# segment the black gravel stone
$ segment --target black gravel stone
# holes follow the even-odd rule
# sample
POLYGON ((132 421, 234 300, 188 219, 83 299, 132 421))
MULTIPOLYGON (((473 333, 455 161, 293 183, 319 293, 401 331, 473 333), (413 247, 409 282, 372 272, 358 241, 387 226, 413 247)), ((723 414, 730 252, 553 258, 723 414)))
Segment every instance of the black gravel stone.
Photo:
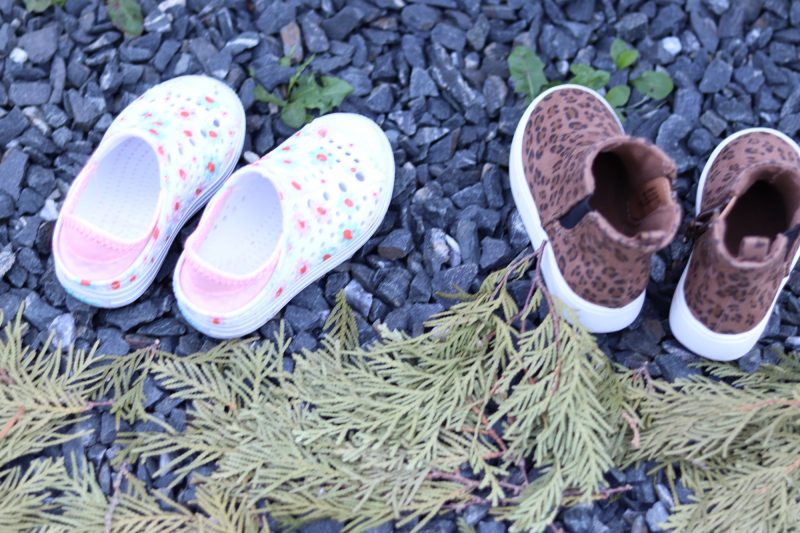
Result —
POLYGON ((403 8, 401 14, 402 23, 414 30, 425 31, 432 29, 439 19, 439 12, 435 9, 426 5, 420 4, 410 4, 403 8))
POLYGON ((38 294, 31 292, 25 297, 24 306, 23 317, 35 327, 39 330, 46 330, 51 323, 60 313, 58 310, 51 306, 42 298, 38 294))
POLYGON ((44 104, 49 100, 52 88, 48 82, 28 82, 18 81, 11 84, 8 94, 12 103, 19 106, 36 106, 44 104))
POLYGON ((386 259, 395 260, 405 257, 414 247, 413 236, 409 230, 403 229, 398 229, 393 231, 379 244, 378 249, 380 256, 386 259))
POLYGON ((159 310, 153 302, 149 300, 145 300, 135 304, 116 309, 110 310, 105 313, 105 321, 109 324, 113 325, 125 331, 131 330, 142 324, 150 322, 159 316, 159 310))
POLYGON ((21 191, 20 186, 26 170, 28 162, 28 155, 17 149, 13 148, 7 151, 0 162, 0 176, 3 176, 0 180, 0 190, 9 195, 14 200, 18 199, 21 191))
POLYGON ((39 30, 27 32, 20 36, 18 44, 28 54, 28 59, 31 63, 36 64, 46 63, 51 60, 57 49, 58 43, 59 30, 56 25, 51 24, 39 30))
POLYGON ((365 14, 359 9, 353 6, 347 5, 336 13, 333 17, 324 21, 320 24, 329 38, 333 40, 343 40, 354 30, 359 26, 365 14))
POLYGON ((733 71, 733 67, 728 63, 718 58, 712 61, 706 70, 702 80, 699 86, 699 90, 704 93, 717 93, 727 86, 730 82, 733 71))

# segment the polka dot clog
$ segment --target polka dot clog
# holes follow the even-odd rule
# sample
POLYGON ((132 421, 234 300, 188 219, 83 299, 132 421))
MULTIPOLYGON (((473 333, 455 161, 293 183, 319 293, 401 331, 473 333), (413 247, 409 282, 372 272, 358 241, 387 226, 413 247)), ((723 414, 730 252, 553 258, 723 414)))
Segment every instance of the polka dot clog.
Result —
POLYGON ((312 122, 259 161, 237 171, 210 202, 196 230, 189 238, 175 270, 173 284, 179 308, 190 323, 207 335, 218 338, 234 338, 254 331, 280 311, 297 293, 352 256, 378 228, 386 213, 392 194, 395 170, 392 149, 385 135, 375 123, 359 115, 341 113, 324 116, 312 122))
POLYGON ((173 79, 153 87, 124 109, 108 129, 97 149, 71 185, 55 226, 53 244, 56 276, 67 291, 78 299, 97 307, 120 307, 135 301, 152 282, 176 234, 189 217, 205 204, 231 173, 241 154, 245 130, 244 110, 236 94, 221 82, 204 76, 186 76, 173 79))

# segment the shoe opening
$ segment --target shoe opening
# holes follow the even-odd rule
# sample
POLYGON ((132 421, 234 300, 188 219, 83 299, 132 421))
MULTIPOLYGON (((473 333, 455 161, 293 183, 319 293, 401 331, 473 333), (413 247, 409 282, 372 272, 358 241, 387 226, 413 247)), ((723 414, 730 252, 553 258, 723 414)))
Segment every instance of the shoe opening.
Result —
POLYGON ((749 260, 759 260, 764 258, 778 235, 782 234, 796 224, 800 203, 800 189, 796 177, 793 173, 771 168, 759 169, 752 178, 752 184, 736 199, 723 215, 725 223, 724 243, 730 254, 735 257, 747 256, 749 260), (758 243, 759 249, 754 248, 758 243))
POLYGON ((197 253, 205 262, 221 271, 234 276, 246 276, 261 268, 273 255, 282 233, 282 211, 278 193, 272 183, 259 174, 253 172, 240 177, 231 190, 206 236, 198 246, 197 253))
POLYGON ((604 217, 614 229, 624 235, 632 237, 643 231, 665 229, 671 219, 673 210, 660 208, 673 205, 671 182, 664 174, 663 154, 653 147, 636 140, 632 140, 612 147, 597 154, 592 164, 591 170, 594 180, 595 189, 590 201, 590 207, 604 217))
POLYGON ((96 167, 86 181, 86 185, 76 199, 71 215, 92 227, 100 228, 122 241, 136 241, 150 234, 155 224, 160 192, 160 165, 152 147, 145 140, 135 137, 129 137, 118 143, 97 159, 96 167))

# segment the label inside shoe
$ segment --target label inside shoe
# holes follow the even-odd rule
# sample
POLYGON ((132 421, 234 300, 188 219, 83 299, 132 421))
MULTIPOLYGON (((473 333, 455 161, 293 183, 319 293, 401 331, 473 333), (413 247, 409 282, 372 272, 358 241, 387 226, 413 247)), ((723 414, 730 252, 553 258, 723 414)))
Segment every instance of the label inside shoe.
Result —
POLYGON ((631 199, 628 206, 630 216, 635 220, 641 220, 661 206, 669 202, 671 198, 671 184, 669 179, 665 177, 657 177, 646 182, 636 192, 631 199))

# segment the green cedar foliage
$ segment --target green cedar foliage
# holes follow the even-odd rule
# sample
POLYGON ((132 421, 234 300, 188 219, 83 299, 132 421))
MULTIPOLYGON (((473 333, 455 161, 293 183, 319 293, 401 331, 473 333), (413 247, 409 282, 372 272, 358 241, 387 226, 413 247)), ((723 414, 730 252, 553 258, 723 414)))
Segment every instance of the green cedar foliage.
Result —
MULTIPOLYGON (((676 505, 667 525, 679 531, 789 531, 799 521, 797 491, 800 480, 800 364, 791 358, 751 376, 723 363, 708 366, 713 378, 696 377, 671 384, 649 378, 646 372, 615 369, 599 350, 592 336, 561 318, 565 310, 542 289, 533 257, 525 257, 487 278, 476 295, 458 295, 463 301, 429 321, 427 333, 415 338, 386 330, 375 344, 361 348, 355 318, 340 294, 326 326, 328 334, 317 350, 295 357, 294 373, 283 370, 288 341, 281 332, 274 341, 225 342, 206 353, 183 357, 158 352, 157 345, 124 357, 105 357, 85 352, 27 348, 21 343, 25 328, 18 316, 0 337, 0 531, 22 527, 64 531, 267 531, 266 511, 286 528, 323 517, 344 521, 348 530, 361 531, 390 520, 406 524, 418 518, 417 529, 440 513, 484 503, 514 531, 543 531, 565 505, 612 497, 631 488, 608 486, 603 475, 610 467, 648 460, 693 491, 693 500, 676 505), (156 430, 119 435, 112 496, 104 495, 83 458, 17 460, 81 435, 67 431, 89 411, 106 408, 126 421, 150 420, 156 430), (172 485, 185 480, 196 490, 196 501, 184 506, 170 500, 159 491, 150 492, 128 471, 147 458, 171 458, 155 475, 173 474, 172 485), (189 414, 186 428, 180 432, 143 408, 143 381, 154 378, 175 398, 186 402, 189 414), (521 309, 507 290, 510 282, 519 280, 531 287, 521 309), (199 466, 212 466, 207 477, 192 471, 199 466)), ((459 532, 474 531, 464 520, 458 521, 459 532)))
POLYGON ((632 448, 628 461, 655 460, 673 481, 676 471, 680 471, 682 484, 694 493, 690 502, 676 506, 666 526, 679 531, 714 532, 719 531, 746 531, 750 532, 795 531, 800 519, 800 364, 798 358, 781 355, 781 366, 767 365, 754 374, 748 374, 729 364, 709 363, 705 365, 711 377, 696 376, 671 383, 649 380, 646 385, 632 388, 632 396, 638 404, 642 427, 640 446, 632 448))

